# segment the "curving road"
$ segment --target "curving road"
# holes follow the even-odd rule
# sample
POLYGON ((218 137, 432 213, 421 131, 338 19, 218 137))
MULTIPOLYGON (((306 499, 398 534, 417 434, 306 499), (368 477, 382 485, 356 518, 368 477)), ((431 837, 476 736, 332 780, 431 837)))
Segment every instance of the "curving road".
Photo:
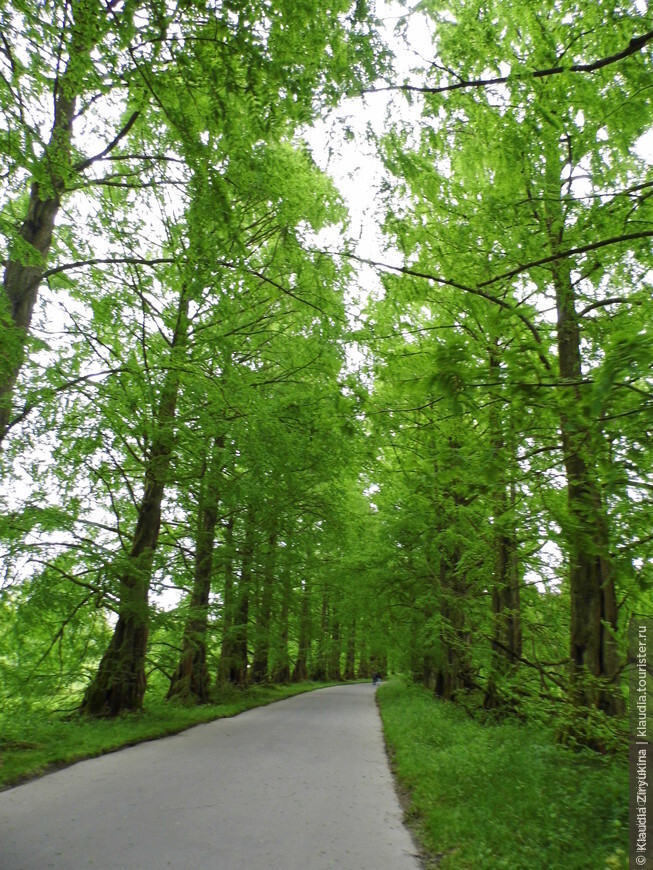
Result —
POLYGON ((405 827, 384 750, 380 722, 371 685, 358 684, 320 690, 191 729, 180 734, 84 762, 0 794, 0 869, 5 870, 88 870, 328 870, 419 870, 415 847, 405 827))

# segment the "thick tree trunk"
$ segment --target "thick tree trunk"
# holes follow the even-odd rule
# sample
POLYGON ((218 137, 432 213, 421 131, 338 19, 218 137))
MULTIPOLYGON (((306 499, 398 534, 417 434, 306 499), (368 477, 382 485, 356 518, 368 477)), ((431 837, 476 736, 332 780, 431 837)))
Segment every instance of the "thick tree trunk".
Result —
MULTIPOLYGON (((585 395, 587 387, 582 384, 581 333, 569 258, 562 258, 553 262, 551 272, 557 306, 557 344, 560 380, 568 384, 561 399, 560 429, 567 484, 568 524, 567 531, 571 609, 570 642, 570 689, 573 702, 581 707, 594 707, 612 715, 623 710, 623 701, 617 684, 619 661, 616 639, 617 629, 617 603, 610 553, 607 515, 596 471, 601 436, 599 424, 592 416, 585 395)), ((563 163, 558 152, 557 143, 548 150, 546 167, 548 188, 545 206, 546 224, 551 254, 563 251, 565 226, 560 181, 563 163)))
POLYGON ((440 637, 441 650, 434 671, 434 694, 444 700, 455 700, 460 691, 473 688, 473 681, 468 659, 469 655, 470 638, 465 626, 465 616, 463 606, 467 592, 465 581, 458 575, 461 554, 455 550, 450 561, 445 559, 441 562, 440 577, 441 600, 440 609, 441 624, 440 637))
MULTIPOLYGON (((68 21, 70 40, 66 65, 56 77, 53 84, 52 103, 54 108, 52 128, 44 155, 33 173, 26 215, 9 252, 0 297, 0 327, 3 332, 3 347, 0 353, 0 445, 6 434, 11 420, 12 395, 25 355, 25 345, 28 337, 39 288, 44 272, 62 196, 70 185, 70 175, 77 171, 71 164, 72 133, 80 91, 84 78, 84 69, 96 43, 107 26, 108 17, 105 9, 98 3, 86 4, 72 4, 73 22, 68 21)), ((63 61, 67 33, 62 33, 61 44, 63 61)))
POLYGON ((81 712, 96 716, 108 715, 113 716, 125 711, 141 709, 146 686, 145 665, 149 618, 148 597, 154 556, 158 541, 161 519, 161 507, 171 460, 174 442, 174 424, 179 386, 179 363, 185 349, 188 326, 188 301, 183 290, 171 350, 170 365, 163 384, 151 450, 146 466, 144 492, 138 513, 136 528, 126 566, 121 578, 119 615, 113 637, 100 663, 96 676, 87 689, 81 707, 81 712))
POLYGON ((73 123, 76 107, 76 96, 69 94, 70 86, 65 75, 61 79, 55 100, 54 121, 46 155, 41 162, 41 168, 47 177, 47 182, 34 181, 31 186, 27 214, 18 233, 18 238, 12 247, 4 273, 2 302, 0 308, 0 324, 4 333, 3 350, 0 356, 0 444, 6 434, 11 418, 12 393, 24 360, 24 350, 30 328, 38 292, 51 246, 55 222, 70 165, 70 153, 73 123))
POLYGON ((558 352, 561 379, 569 382, 569 399, 561 416, 561 435, 567 482, 567 499, 570 523, 567 530, 571 608, 570 645, 571 660, 570 675, 572 699, 577 705, 596 707, 611 715, 623 711, 623 702, 617 684, 619 661, 616 638, 617 632, 617 603, 610 553, 607 517, 595 471, 597 423, 590 419, 582 395, 581 380, 580 331, 576 312, 573 287, 568 269, 557 264, 553 269, 558 311, 558 352))
POLYGON ((213 552, 218 515, 219 493, 219 478, 222 467, 222 450, 224 446, 224 438, 219 437, 214 440, 207 468, 201 481, 198 504, 193 588, 191 594, 189 613, 182 641, 182 652, 167 695, 168 699, 177 698, 188 702, 205 703, 209 702, 210 679, 208 671, 206 638, 208 627, 209 602, 213 569, 213 552))

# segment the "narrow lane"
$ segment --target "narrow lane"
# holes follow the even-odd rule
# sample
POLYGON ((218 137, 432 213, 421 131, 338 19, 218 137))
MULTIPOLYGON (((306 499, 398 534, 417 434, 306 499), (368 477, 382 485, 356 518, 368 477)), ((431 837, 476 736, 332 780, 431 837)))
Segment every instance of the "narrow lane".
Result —
POLYGON ((414 844, 401 820, 402 815, 385 755, 380 722, 371 685, 356 684, 320 690, 241 714, 237 717, 198 726, 180 734, 84 762, 0 794, 0 867, 4 870, 88 870, 311 870, 419 870, 414 844))

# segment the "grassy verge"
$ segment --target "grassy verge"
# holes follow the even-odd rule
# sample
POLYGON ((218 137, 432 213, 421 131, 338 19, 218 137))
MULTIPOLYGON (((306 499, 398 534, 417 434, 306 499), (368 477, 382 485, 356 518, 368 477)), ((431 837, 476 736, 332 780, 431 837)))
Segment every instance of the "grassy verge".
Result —
POLYGON ((0 719, 0 790, 86 758, 95 757, 127 746, 177 733, 195 725, 235 715, 252 708, 269 704, 282 699, 333 684, 327 683, 305 682, 283 686, 255 687, 244 691, 234 691, 220 703, 196 707, 188 707, 157 700, 149 701, 142 713, 125 715, 114 719, 88 719, 77 716, 49 714, 37 714, 33 710, 23 715, 15 713, 9 718, 0 719))
POLYGON ((627 768, 624 759, 573 752, 554 743, 553 733, 542 726, 506 722, 490 725, 479 724, 453 705, 434 701, 429 691, 394 680, 380 688, 377 696, 388 746, 400 784, 406 790, 407 814, 428 857, 426 865, 443 870, 543 870, 620 870, 627 867, 627 768))

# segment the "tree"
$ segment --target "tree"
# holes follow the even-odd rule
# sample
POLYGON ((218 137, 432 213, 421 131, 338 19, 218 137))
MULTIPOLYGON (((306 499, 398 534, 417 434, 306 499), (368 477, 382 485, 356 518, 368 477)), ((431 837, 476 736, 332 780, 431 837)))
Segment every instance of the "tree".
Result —
MULTIPOLYGON (((634 144, 651 123, 650 112, 641 107, 639 89, 651 61, 640 40, 636 52, 617 52, 626 35, 646 28, 638 13, 625 15, 608 3, 573 17, 563 5, 543 13, 520 7, 518 19, 510 8, 431 3, 425 11, 437 24, 435 43, 438 61, 428 72, 433 81, 410 89, 422 92, 424 125, 417 150, 409 149, 406 136, 395 134, 386 142, 387 164, 404 180, 412 203, 395 210, 390 226, 411 262, 398 272, 429 283, 443 300, 448 292, 457 294, 459 311, 469 310, 474 300, 485 299, 487 311, 502 312, 500 342, 506 349, 493 364, 498 377, 489 381, 510 388, 504 355, 520 347, 525 378, 505 395, 510 402, 532 390, 526 406, 544 405, 555 413, 560 434, 558 449, 566 480, 567 507, 557 518, 563 525, 571 610, 569 671, 571 697, 578 706, 614 713, 620 710, 616 579, 611 565, 614 540, 611 530, 603 420, 591 398, 605 348, 595 343, 591 354, 583 341, 583 329, 597 343, 600 318, 606 342, 608 314, 644 303, 638 285, 648 266, 651 230, 645 162, 634 155, 634 144), (615 124, 624 100, 632 107, 628 125, 615 124), (591 67, 590 58, 612 58, 610 63, 591 67), (551 301, 556 308, 555 320, 546 311, 551 301), (499 47, 491 36, 503 33, 499 47), (619 62, 619 77, 609 65, 619 62), (501 74, 488 78, 488 68, 501 74), (615 24, 605 29, 606 16, 615 24)), ((632 389, 628 377, 623 384, 612 383, 615 393, 632 389)), ((495 422, 491 438, 497 451, 501 437, 495 422)), ((643 351, 633 331, 630 339, 643 351)))
MULTIPOLYGON (((116 235, 108 224, 95 236, 95 220, 86 217, 84 239, 74 218, 54 234, 62 202, 76 192, 81 214, 95 211, 106 195, 122 193, 123 218, 138 220, 139 192, 151 186, 184 187, 183 163, 191 148, 210 161, 209 151, 197 138, 198 132, 220 142, 222 154, 247 155, 256 142, 287 134, 313 116, 317 91, 326 105, 337 99, 344 85, 369 79, 378 63, 369 29, 370 15, 365 3, 339 0, 325 9, 313 2, 298 9, 290 3, 221 3, 214 7, 199 2, 167 9, 156 3, 124 4, 116 0, 57 0, 47 21, 37 1, 2 11, 0 106, 8 143, 2 158, 2 178, 9 201, 2 218, 4 275, 0 311, 4 350, 0 372, 0 441, 13 424, 12 397, 25 357, 39 288, 46 277, 79 264, 107 260, 101 253, 116 235), (58 262, 48 268, 48 255, 56 253, 58 262), (95 140, 100 143, 87 154, 86 143, 95 140)), ((229 224, 227 192, 223 187, 222 220, 229 224)), ((220 189, 219 174, 213 173, 212 184, 220 189)))
MULTIPOLYGON (((2 10, 2 63, 5 71, 0 80, 0 107, 8 137, 2 161, 5 192, 11 198, 2 218, 5 261, 0 313, 5 350, 0 371, 0 441, 6 435, 12 416, 11 397, 23 362, 39 288, 44 278, 55 231, 55 223, 64 197, 75 189, 93 183, 100 185, 118 183, 110 171, 92 179, 93 172, 115 158, 115 153, 139 118, 141 110, 134 96, 158 61, 169 29, 181 23, 144 3, 143 7, 96 0, 55 3, 47 16, 36 2, 2 10), (93 153, 85 153, 76 130, 86 124, 86 140, 95 138, 101 143, 93 153), (43 137, 40 131, 50 128, 49 136, 43 137), (21 194, 26 185, 30 194, 21 194)), ((71 238, 70 254, 80 249, 71 238)), ((147 164, 148 156, 135 158, 137 163, 147 164)))

